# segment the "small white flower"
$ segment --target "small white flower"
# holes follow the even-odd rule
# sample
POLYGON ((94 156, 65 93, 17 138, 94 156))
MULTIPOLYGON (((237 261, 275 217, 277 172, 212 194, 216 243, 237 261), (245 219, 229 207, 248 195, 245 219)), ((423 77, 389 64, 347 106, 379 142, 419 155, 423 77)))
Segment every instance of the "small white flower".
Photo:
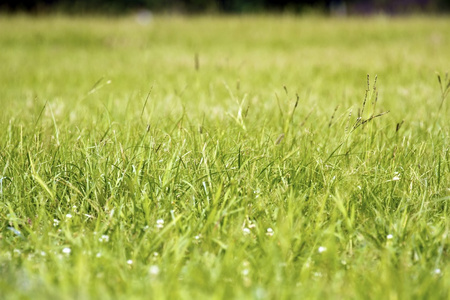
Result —
POLYGON ((162 219, 158 219, 156 222, 156 227, 160 229, 164 227, 164 220, 162 219))
POLYGON ((159 253, 158 252, 154 252, 153 255, 154 257, 158 257, 159 255, 159 253))
POLYGON ((241 273, 243 276, 248 276, 250 271, 248 270, 250 269, 243 269, 241 273))
POLYGON ((156 265, 152 265, 151 267, 150 265, 149 272, 150 274, 154 276, 157 276, 160 272, 160 270, 158 266, 156 265))
POLYGON ((70 218, 74 217, 70 214, 66 214, 66 218, 70 219, 70 218))
POLYGON ((97 258, 100 258, 102 255, 101 251, 100 253, 99 251, 96 255, 97 258))
POLYGON ((129 259, 128 261, 127 259, 127 264, 131 265, 132 263, 133 265, 133 260, 129 259))
POLYGON ((42 256, 46 256, 47 255, 45 251, 41 251, 40 254, 42 256))
POLYGON ((65 248, 63 248, 62 252, 66 254, 70 254, 71 253, 71 249, 67 247, 65 248))
POLYGON ((53 226, 58 226, 60 222, 58 219, 54 219, 53 222, 53 226))
POLYGON ((389 240, 393 238, 393 235, 392 234, 388 234, 386 238, 389 240))
POLYGON ((272 228, 268 228, 266 234, 268 236, 273 236, 274 232, 272 228))
POLYGON ((108 242, 109 240, 109 236, 107 235, 102 235, 99 239, 100 242, 108 242))
POLYGON ((243 234, 246 235, 250 234, 251 232, 249 228, 243 228, 243 234))
POLYGON ((394 177, 391 179, 394 181, 399 181, 400 180, 400 176, 399 172, 394 172, 394 177))
POLYGON ((440 275, 441 274, 441 270, 438 268, 437 267, 434 271, 435 276, 436 275, 440 275))
POLYGON ((318 249, 318 252, 321 253, 325 252, 327 249, 326 247, 322 246, 321 245, 318 249))

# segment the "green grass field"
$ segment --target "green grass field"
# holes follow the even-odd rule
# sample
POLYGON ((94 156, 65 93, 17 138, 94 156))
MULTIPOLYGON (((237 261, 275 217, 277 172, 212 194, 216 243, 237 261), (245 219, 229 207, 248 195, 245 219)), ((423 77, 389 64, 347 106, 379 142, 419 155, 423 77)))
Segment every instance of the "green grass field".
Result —
POLYGON ((37 17, 1 15, 0 26, 0 299, 448 299, 450 291, 450 172, 449 127, 450 99, 446 99, 446 71, 450 70, 450 23, 448 17, 372 18, 329 19, 320 17, 268 16, 203 17, 157 16, 147 25, 141 25, 132 17, 118 18, 96 17, 73 18, 58 16, 37 17))

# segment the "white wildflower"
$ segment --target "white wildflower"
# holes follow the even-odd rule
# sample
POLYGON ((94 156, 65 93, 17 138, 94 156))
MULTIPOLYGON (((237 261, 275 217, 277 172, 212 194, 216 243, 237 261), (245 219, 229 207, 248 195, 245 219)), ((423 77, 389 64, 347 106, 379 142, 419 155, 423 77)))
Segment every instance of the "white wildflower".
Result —
POLYGON ((151 266, 150 266, 149 270, 149 274, 154 275, 152 276, 157 276, 160 272, 160 270, 158 266, 157 265, 153 265, 151 266))
POLYGON ((156 226, 159 230, 160 229, 164 227, 164 220, 162 219, 158 219, 156 222, 156 226))
POLYGON ((127 264, 131 265, 132 263, 133 265, 133 260, 129 259, 128 261, 127 259, 127 264))
POLYGON ((108 242, 109 240, 109 236, 107 235, 102 235, 99 239, 100 242, 108 242))
POLYGON ((70 214, 66 214, 66 218, 70 219, 70 218, 74 217, 70 214))
POLYGON ((321 245, 318 249, 318 252, 321 253, 325 252, 327 249, 326 247, 322 246, 321 245))
POLYGON ((394 172, 394 178, 393 176, 392 181, 399 181, 400 179, 400 174, 398 172, 394 172))
POLYGON ((266 235, 269 236, 273 236, 274 232, 272 228, 267 228, 267 230, 266 235))
POLYGON ((392 234, 388 234, 386 238, 389 240, 393 238, 393 235, 392 234))
POLYGON ((71 253, 71 249, 67 247, 63 248, 62 252, 66 254, 70 254, 71 253))
POLYGON ((250 234, 251 232, 249 228, 243 228, 243 234, 246 235, 250 234))

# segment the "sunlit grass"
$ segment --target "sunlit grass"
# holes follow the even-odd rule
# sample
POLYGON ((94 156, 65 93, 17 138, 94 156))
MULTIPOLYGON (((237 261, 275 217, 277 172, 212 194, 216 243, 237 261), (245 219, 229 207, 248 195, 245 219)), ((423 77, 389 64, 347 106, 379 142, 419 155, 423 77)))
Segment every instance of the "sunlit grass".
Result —
POLYGON ((447 299, 449 292, 449 216, 450 183, 448 101, 445 72, 450 69, 450 24, 446 18, 409 18, 333 19, 285 16, 221 17, 156 17, 146 26, 139 25, 134 18, 0 17, 0 34, 0 100, 2 105, 0 141, 0 298, 124 298, 202 298, 296 299, 300 298, 447 299))

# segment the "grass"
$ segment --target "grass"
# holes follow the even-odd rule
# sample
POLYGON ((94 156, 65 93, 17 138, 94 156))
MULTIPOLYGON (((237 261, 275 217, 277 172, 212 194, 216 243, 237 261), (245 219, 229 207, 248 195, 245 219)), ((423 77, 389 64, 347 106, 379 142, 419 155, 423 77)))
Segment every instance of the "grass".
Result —
POLYGON ((445 73, 450 67, 450 25, 446 17, 345 19, 281 16, 209 17, 156 17, 146 26, 138 24, 133 17, 117 18, 94 17, 72 18, 61 16, 34 17, 20 16, 1 16, 0 45, 0 97, 3 111, 0 115, 0 299, 136 299, 140 298, 169 299, 294 299, 305 298, 362 299, 448 299, 450 291, 450 222, 449 104, 445 73))

